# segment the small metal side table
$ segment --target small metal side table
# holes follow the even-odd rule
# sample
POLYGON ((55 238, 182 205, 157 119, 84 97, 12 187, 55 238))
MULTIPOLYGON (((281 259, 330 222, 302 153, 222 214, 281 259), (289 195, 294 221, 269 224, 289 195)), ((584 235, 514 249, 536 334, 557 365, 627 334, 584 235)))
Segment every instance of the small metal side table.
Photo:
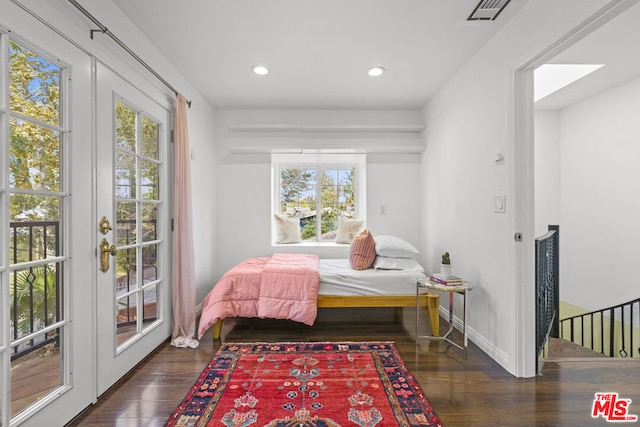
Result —
POLYGON ((466 281, 458 285, 445 285, 425 279, 427 280, 419 280, 416 285, 416 302, 421 289, 432 290, 449 293, 449 330, 442 336, 433 336, 433 330, 431 336, 428 335, 418 336, 419 314, 420 311, 418 305, 416 311, 416 345, 418 345, 418 338, 425 338, 431 340, 435 340, 444 341, 454 346, 463 352, 463 358, 467 359, 467 353, 468 341, 466 327, 466 322, 468 306, 467 301, 467 292, 473 289, 472 285, 466 281), (461 345, 451 340, 450 336, 454 328, 453 323, 453 295, 457 293, 463 295, 463 312, 462 323, 463 343, 461 345))

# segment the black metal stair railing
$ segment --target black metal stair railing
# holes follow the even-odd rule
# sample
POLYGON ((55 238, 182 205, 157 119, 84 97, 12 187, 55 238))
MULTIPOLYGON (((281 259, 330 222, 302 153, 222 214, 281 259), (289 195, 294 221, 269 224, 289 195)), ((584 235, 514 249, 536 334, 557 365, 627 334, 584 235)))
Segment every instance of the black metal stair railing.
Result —
POLYGON ((549 225, 549 231, 544 235, 535 239, 535 261, 536 275, 535 279, 536 303, 536 359, 541 356, 549 337, 558 337, 559 291, 559 226, 549 225))
POLYGON ((640 357, 639 333, 640 315, 640 298, 628 302, 583 314, 569 317, 560 320, 560 337, 582 346, 601 353, 610 357, 640 357))

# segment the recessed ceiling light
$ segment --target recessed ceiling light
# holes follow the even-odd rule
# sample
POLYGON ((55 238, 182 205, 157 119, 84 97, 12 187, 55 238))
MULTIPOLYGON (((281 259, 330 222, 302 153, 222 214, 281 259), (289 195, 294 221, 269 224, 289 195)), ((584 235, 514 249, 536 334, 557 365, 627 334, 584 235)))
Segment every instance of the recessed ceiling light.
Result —
POLYGON ((369 68, 367 71, 368 75, 372 77, 377 77, 381 75, 385 72, 385 68, 381 66, 376 66, 369 68))
POLYGON ((255 65, 251 67, 251 69, 255 74, 260 75, 264 75, 268 74, 269 71, 266 66, 260 65, 255 65))

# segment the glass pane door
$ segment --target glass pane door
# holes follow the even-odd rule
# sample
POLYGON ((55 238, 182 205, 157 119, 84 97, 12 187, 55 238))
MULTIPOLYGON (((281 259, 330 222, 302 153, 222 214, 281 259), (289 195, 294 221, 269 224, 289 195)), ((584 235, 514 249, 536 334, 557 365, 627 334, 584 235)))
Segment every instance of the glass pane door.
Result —
POLYGON ((104 250, 100 263, 104 262, 98 274, 98 394, 103 392, 171 334, 167 277, 169 277, 168 210, 168 162, 168 141, 167 134, 169 111, 98 63, 98 106, 97 110, 98 156, 98 214, 111 224, 111 229, 98 233, 98 241, 104 242, 104 250))
POLYGON ((65 270, 68 260, 62 238, 65 224, 64 213, 68 205, 68 195, 64 193, 61 178, 68 132, 61 120, 61 80, 64 70, 38 53, 14 41, 9 39, 9 163, 8 168, 9 222, 8 238, 9 320, 11 366, 10 417, 14 417, 34 403, 63 385, 65 376, 63 361, 66 349, 61 343, 68 325, 63 306, 65 270), (33 376, 39 372, 36 388, 33 376))
POLYGON ((91 219, 86 213, 91 211, 91 123, 79 121, 72 127, 72 112, 91 110, 91 99, 81 94, 91 94, 90 73, 81 74, 71 83, 71 70, 90 70, 91 59, 51 33, 35 26, 30 35, 45 47, 41 48, 0 31, 0 64, 0 91, 0 118, 0 238, 0 389, 0 425, 7 426, 25 423, 33 425, 62 425, 94 399, 92 331, 84 325, 92 325, 91 297, 93 284, 91 270, 93 242, 90 237, 91 219), (75 185, 69 178, 72 172, 83 179, 75 185), (62 56, 56 59, 45 52, 45 48, 62 56), (70 153, 74 142, 74 160, 70 153), (73 256, 72 247, 79 251, 73 256))
POLYGON ((163 244, 158 238, 158 211, 161 206, 159 196, 159 182, 161 162, 158 158, 158 148, 160 124, 123 101, 116 99, 114 104, 115 118, 115 143, 116 149, 115 172, 115 195, 116 217, 115 239, 117 248, 116 263, 116 280, 115 303, 117 309, 116 328, 116 343, 118 348, 142 332, 157 320, 157 288, 160 284, 158 273, 158 245, 163 244))

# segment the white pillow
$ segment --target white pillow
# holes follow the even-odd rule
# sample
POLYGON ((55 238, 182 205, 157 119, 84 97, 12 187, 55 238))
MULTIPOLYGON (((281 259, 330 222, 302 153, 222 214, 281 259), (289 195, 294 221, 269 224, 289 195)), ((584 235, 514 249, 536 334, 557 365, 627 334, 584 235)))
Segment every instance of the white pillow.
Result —
POLYGON ((374 237, 376 244, 376 252, 378 256, 401 258, 411 258, 419 254, 419 251, 409 243, 399 237, 388 235, 382 235, 374 237))
POLYGON ((275 243, 283 244, 288 243, 297 243, 301 242, 300 222, 299 218, 288 218, 278 214, 274 214, 274 218, 276 235, 275 243))
POLYGON ((411 258, 398 258, 377 256, 373 264, 373 269, 384 270, 396 270, 417 271, 424 272, 423 268, 418 262, 411 258))
POLYGON ((345 217, 341 215, 338 219, 338 228, 335 243, 344 243, 348 244, 351 243, 355 236, 359 234, 363 230, 364 226, 364 220, 354 219, 350 219, 345 217))

